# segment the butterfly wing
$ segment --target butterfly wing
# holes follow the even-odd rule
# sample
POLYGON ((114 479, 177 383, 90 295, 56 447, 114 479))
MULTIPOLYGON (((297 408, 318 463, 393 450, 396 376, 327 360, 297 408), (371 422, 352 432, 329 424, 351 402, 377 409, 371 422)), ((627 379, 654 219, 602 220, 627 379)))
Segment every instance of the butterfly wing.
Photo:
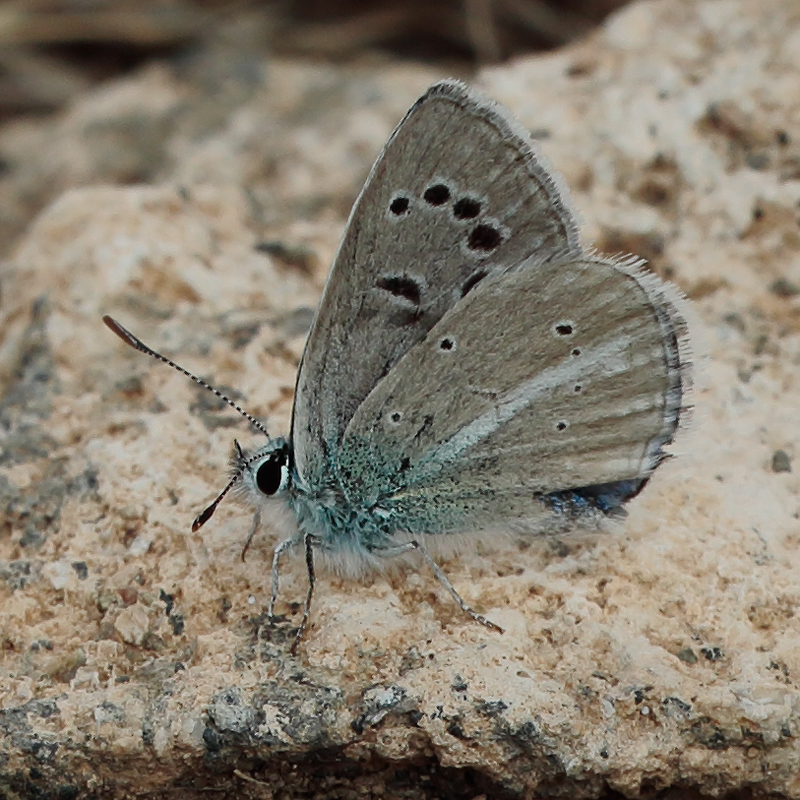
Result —
POLYGON ((576 225, 551 177, 540 164, 530 135, 506 112, 456 81, 436 83, 411 109, 387 142, 354 206, 306 345, 296 388, 292 430, 296 470, 307 489, 322 488, 331 478, 346 427, 365 398, 413 346, 419 343, 472 288, 537 253, 542 260, 556 253, 579 253, 576 225))
POLYGON ((402 520, 404 529, 414 533, 438 533, 513 521, 524 523, 543 513, 537 497, 623 481, 643 482, 664 457, 663 447, 672 440, 682 418, 687 377, 686 327, 677 291, 641 269, 637 262, 585 257, 574 260, 544 262, 530 259, 515 270, 484 281, 444 315, 422 342, 410 349, 362 403, 347 427, 340 455, 339 474, 346 495, 354 507, 377 509, 386 520, 402 520))

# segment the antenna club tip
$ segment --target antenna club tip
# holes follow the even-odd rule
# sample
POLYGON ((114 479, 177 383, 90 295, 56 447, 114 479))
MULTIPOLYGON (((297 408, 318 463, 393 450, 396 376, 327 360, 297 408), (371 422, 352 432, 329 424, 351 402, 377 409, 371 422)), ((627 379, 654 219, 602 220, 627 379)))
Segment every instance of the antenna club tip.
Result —
POLYGON ((106 326, 128 345, 136 349, 163 359, 164 358, 153 352, 136 337, 122 325, 109 315, 103 315, 102 320, 106 326))
POLYGON ((198 515, 192 523, 192 532, 194 533, 208 521, 214 513, 217 504, 215 502, 198 515))

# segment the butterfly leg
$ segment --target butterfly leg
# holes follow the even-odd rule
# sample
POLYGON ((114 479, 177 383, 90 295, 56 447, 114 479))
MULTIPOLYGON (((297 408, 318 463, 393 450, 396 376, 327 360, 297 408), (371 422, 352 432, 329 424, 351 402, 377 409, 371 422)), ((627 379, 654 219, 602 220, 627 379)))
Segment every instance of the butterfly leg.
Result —
POLYGON ((313 547, 318 541, 314 536, 308 533, 304 533, 303 540, 305 551, 305 555, 309 584, 302 619, 294 641, 290 649, 290 653, 294 656, 306 629, 309 617, 311 604, 315 583, 315 578, 313 554, 313 547))
POLYGON ((458 593, 443 571, 423 546, 416 539, 396 546, 382 548, 375 548, 372 552, 376 555, 387 557, 397 556, 413 550, 418 551, 426 562, 440 583, 449 593, 462 610, 473 619, 483 625, 500 633, 504 633, 504 629, 473 610, 458 593))
POLYGON ((244 563, 246 556, 246 554, 250 546, 252 540, 255 534, 260 527, 261 523, 261 517, 260 510, 256 509, 254 515, 252 526, 241 553, 241 559, 244 563))

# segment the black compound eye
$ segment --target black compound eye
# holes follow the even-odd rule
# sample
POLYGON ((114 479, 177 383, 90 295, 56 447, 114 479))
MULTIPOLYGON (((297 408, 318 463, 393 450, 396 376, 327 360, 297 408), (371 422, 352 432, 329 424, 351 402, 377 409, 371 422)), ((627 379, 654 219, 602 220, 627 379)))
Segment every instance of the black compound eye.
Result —
POLYGON ((268 496, 274 495, 284 487, 287 474, 287 453, 283 450, 278 450, 270 455, 256 470, 255 479, 258 489, 263 493, 268 496))

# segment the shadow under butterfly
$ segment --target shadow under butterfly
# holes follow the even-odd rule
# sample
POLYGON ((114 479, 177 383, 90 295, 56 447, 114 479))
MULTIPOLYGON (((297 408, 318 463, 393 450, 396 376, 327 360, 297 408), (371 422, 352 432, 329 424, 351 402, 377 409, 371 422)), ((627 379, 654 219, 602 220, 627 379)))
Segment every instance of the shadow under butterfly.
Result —
POLYGON ((688 420, 691 371, 688 335, 680 291, 644 270, 639 258, 603 258, 582 247, 559 180, 546 170, 528 133, 506 110, 457 81, 443 81, 432 86, 407 113, 380 154, 351 213, 307 341, 298 373, 290 437, 271 438, 265 426, 208 384, 148 347, 110 316, 102 319, 125 343, 176 368, 227 402, 267 436, 267 444, 248 454, 236 443, 231 482, 192 525, 197 531, 233 487, 257 508, 245 551, 271 501, 287 502, 296 517, 296 530, 274 549, 269 616, 273 618, 281 556, 292 547, 303 546, 309 582, 303 616, 291 649, 295 652, 307 626, 315 580, 314 559, 317 552, 339 572, 355 576, 384 565, 388 559, 416 550, 462 609, 480 624, 503 631, 467 605, 429 553, 427 544, 456 533, 506 530, 538 534, 620 513, 668 455, 665 449, 688 420))

